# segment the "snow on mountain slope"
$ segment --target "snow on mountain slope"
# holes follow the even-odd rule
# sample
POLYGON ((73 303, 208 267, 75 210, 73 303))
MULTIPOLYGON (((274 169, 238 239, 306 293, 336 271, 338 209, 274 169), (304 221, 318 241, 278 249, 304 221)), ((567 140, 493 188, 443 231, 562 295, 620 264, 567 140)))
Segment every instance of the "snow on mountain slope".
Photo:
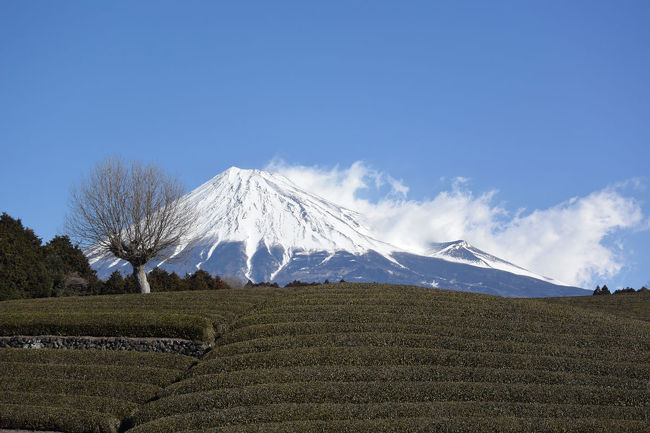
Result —
POLYGON ((569 286, 557 280, 540 275, 489 254, 471 245, 462 239, 457 241, 432 244, 431 248, 428 252, 428 256, 453 262, 462 263, 485 268, 497 269, 519 275, 531 277, 552 283, 552 284, 569 286))
POLYGON ((199 250, 194 270, 201 269, 202 264, 210 259, 218 246, 228 243, 242 243, 246 256, 245 277, 251 278, 252 259, 259 248, 282 250, 282 260, 272 277, 286 264, 295 251, 326 251, 332 253, 343 250, 357 255, 371 250, 376 251, 393 261, 389 254, 397 248, 372 238, 368 230, 360 223, 358 214, 300 189, 284 176, 259 170, 247 170, 231 167, 183 197, 196 210, 197 218, 185 242, 176 249, 175 254, 189 253, 189 249, 199 250))

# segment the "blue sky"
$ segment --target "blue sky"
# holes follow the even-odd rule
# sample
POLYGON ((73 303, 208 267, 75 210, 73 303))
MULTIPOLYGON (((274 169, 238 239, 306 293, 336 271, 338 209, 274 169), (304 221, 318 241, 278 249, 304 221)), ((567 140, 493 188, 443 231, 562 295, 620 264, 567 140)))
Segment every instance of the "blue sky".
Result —
MULTIPOLYGON (((574 229, 568 243, 583 245, 575 251, 589 276, 580 280, 638 287, 650 280, 650 254, 648 172, 650 160, 650 5, 647 1, 341 2, 240 2, 164 1, 64 2, 0 2, 0 121, 1 169, 0 210, 20 218, 46 240, 61 230, 70 187, 94 162, 115 154, 157 163, 179 175, 191 189, 232 165, 248 168, 278 167, 296 178, 347 181, 353 167, 364 167, 366 180, 376 174, 401 181, 410 191, 399 199, 439 213, 435 199, 455 191, 470 205, 485 196, 487 212, 498 210, 493 217, 472 222, 448 234, 466 234, 475 243, 515 259, 526 256, 522 248, 499 248, 498 242, 535 243, 535 235, 523 236, 533 220, 513 220, 539 211, 549 229, 538 236, 557 237, 551 226, 568 222, 548 215, 576 212, 589 221, 597 217, 584 211, 602 205, 605 223, 598 226, 596 240, 574 229), (589 253, 600 246, 611 255, 588 259, 589 253)), ((353 192, 377 205, 387 190, 371 187, 353 192)), ((538 254, 524 263, 552 274, 554 264, 538 254)), ((550 254, 561 254, 564 244, 555 244, 550 254)))

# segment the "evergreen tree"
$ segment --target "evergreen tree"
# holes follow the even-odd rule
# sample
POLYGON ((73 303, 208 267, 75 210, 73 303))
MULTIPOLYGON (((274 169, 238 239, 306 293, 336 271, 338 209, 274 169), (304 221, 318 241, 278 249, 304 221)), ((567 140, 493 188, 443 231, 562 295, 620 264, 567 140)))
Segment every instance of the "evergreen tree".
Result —
POLYGON ((68 295, 89 294, 98 293, 99 282, 95 272, 90 266, 86 257, 78 246, 73 246, 68 236, 55 236, 51 241, 46 244, 45 248, 50 268, 55 275, 55 289, 57 295, 68 295))
POLYGON ((186 290, 186 282, 181 279, 174 271, 170 275, 166 270, 156 267, 148 275, 148 279, 150 283, 152 291, 156 292, 171 291, 177 291, 186 290))
POLYGON ((200 269, 191 275, 185 275, 185 281, 187 284, 189 290, 215 290, 216 288, 214 282, 214 280, 210 274, 201 269, 200 269))
POLYGON ((123 277, 121 273, 116 269, 104 283, 101 293, 104 294, 114 294, 125 293, 125 282, 123 277))
POLYGON ((0 300, 20 298, 41 297, 51 296, 53 292, 55 283, 55 276, 47 264, 47 257, 45 249, 41 245, 41 239, 36 236, 32 230, 23 226, 21 220, 12 218, 4 212, 0 218, 0 300))
POLYGON ((186 275, 185 280, 188 290, 217 290, 227 288, 227 285, 218 277, 214 278, 207 272, 203 270, 198 270, 190 275, 186 275))

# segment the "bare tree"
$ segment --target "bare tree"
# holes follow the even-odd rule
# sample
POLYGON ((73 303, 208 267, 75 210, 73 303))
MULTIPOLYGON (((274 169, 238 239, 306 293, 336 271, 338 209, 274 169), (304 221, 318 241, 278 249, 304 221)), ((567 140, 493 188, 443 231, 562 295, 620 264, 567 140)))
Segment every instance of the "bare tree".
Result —
POLYGON ((107 158, 96 166, 81 182, 73 187, 66 227, 72 237, 91 250, 93 254, 111 254, 130 263, 140 293, 150 293, 150 288, 147 280, 145 266, 147 262, 155 258, 166 258, 172 256, 174 248, 187 233, 193 219, 192 210, 186 206, 182 199, 184 188, 176 178, 167 174, 154 165, 114 158, 107 158))

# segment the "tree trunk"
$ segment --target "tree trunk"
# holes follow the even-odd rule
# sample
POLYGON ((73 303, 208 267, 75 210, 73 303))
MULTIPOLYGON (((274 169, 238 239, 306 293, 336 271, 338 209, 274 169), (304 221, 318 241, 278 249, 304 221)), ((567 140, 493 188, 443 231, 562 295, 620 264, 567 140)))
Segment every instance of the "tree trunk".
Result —
POLYGON ((146 272, 145 265, 141 265, 133 266, 132 264, 133 268, 133 275, 135 279, 138 289, 140 293, 150 293, 150 287, 147 278, 146 272))

